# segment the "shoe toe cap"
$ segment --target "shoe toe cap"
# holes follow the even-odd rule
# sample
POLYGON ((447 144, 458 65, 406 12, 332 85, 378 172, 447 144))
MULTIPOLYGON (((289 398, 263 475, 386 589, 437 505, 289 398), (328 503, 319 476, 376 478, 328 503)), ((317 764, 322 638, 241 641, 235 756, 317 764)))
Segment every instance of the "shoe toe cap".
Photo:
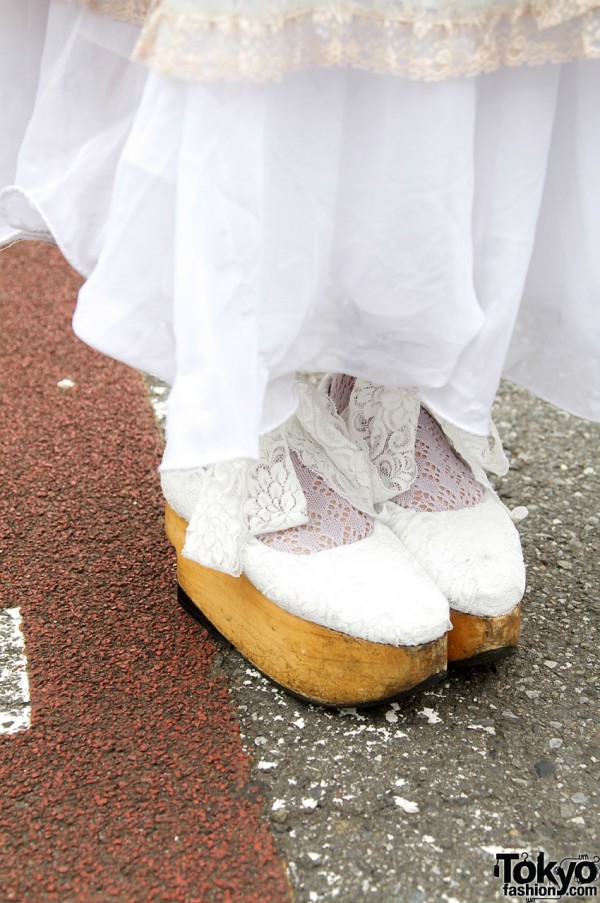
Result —
POLYGON ((483 616, 499 616, 508 612, 520 602, 525 590, 525 572, 522 560, 515 555, 508 555, 500 563, 496 555, 490 556, 483 554, 474 557, 453 572, 448 574, 447 580, 446 593, 450 606, 465 613, 483 616))
POLYGON ((522 598, 525 588, 525 569, 519 535, 508 513, 495 497, 490 494, 479 505, 454 511, 430 513, 405 511, 394 505, 394 510, 388 510, 388 522, 446 597, 451 607, 462 612, 484 616, 497 616, 510 611, 522 598))
POLYGON ((450 628, 448 604, 444 596, 426 575, 398 539, 382 524, 376 524, 372 534, 359 542, 308 555, 299 555, 275 550, 256 540, 249 544, 245 553, 244 572, 254 585, 273 602, 298 617, 346 634, 373 642, 400 646, 427 643, 439 638, 450 628))

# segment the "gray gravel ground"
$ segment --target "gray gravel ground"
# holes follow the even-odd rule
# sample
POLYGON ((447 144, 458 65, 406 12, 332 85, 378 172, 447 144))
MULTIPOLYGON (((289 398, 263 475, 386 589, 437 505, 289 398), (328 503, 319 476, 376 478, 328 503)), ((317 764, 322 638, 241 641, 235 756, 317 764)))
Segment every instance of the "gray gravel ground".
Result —
MULTIPOLYGON (((513 467, 499 488, 508 506, 527 505, 530 514, 520 527, 529 574, 520 651, 515 658, 466 673, 452 673, 446 681, 409 702, 365 713, 327 711, 299 703, 273 688, 233 650, 221 643, 215 666, 226 673, 245 742, 264 795, 275 840, 287 865, 296 901, 378 901, 472 903, 504 899, 500 880, 493 875, 496 851, 544 851, 552 858, 600 855, 598 828, 598 783, 600 747, 598 712, 598 671, 600 428, 568 415, 507 384, 503 386, 494 414, 513 467)), ((162 400, 160 386, 150 393, 162 400)))

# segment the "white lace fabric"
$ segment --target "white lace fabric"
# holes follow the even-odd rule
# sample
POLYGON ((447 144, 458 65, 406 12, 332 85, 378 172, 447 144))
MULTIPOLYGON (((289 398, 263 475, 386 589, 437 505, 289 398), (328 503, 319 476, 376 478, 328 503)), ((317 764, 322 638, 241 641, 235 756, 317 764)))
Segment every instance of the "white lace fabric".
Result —
POLYGON ((307 523, 298 526, 260 535, 259 539, 266 544, 278 550, 298 554, 310 554, 357 542, 372 534, 373 520, 331 489, 321 477, 302 464, 297 454, 292 452, 291 458, 307 503, 307 523))
POLYGON ((243 553, 250 536, 258 536, 266 546, 299 554, 309 554, 356 542, 370 535, 373 520, 386 502, 395 499, 402 506, 421 511, 448 511, 479 503, 483 486, 489 486, 485 470, 501 472, 506 462, 496 432, 490 441, 465 434, 441 422, 439 428, 411 390, 388 388, 357 378, 351 385, 341 377, 327 377, 318 388, 306 379, 297 379, 298 411, 285 425, 261 438, 261 455, 258 461, 240 459, 186 472, 183 480, 177 471, 162 473, 164 494, 188 524, 183 554, 201 564, 239 576, 242 571, 243 553), (347 404, 342 414, 337 412, 334 400, 343 397, 347 404))
POLYGON ((414 393, 409 390, 397 390, 378 387, 378 403, 389 409, 390 413, 380 418, 378 434, 374 436, 370 403, 361 405, 360 381, 346 374, 336 374, 329 381, 328 390, 333 403, 340 414, 348 417, 350 412, 369 446, 371 459, 376 466, 384 469, 388 485, 394 468, 411 478, 408 487, 394 497, 393 501, 399 506, 417 511, 450 511, 479 504, 489 483, 485 472, 505 473, 508 466, 494 425, 489 439, 470 435, 442 421, 438 423, 430 413, 420 405, 414 393), (415 426, 414 405, 418 406, 418 419, 415 426))
MULTIPOLYGON (((415 477, 408 488, 383 505, 379 520, 388 526, 456 610, 480 616, 498 616, 511 610, 522 598, 525 586, 525 573, 519 537, 507 510, 490 486, 486 473, 505 473, 508 467, 496 428, 492 423, 490 437, 474 436, 437 418, 420 405, 413 443, 415 477)), ((324 383, 337 410, 345 415, 355 407, 360 396, 359 380, 339 373, 324 383)), ((375 464, 378 446, 396 445, 384 433, 369 447, 375 464)), ((399 391, 417 397, 409 390, 389 390, 379 387, 387 405, 393 405, 399 391)), ((404 452, 395 462, 399 466, 408 453, 404 452)), ((409 408, 405 401, 403 417, 410 424, 406 412, 409 408)), ((367 415, 363 420, 367 432, 370 424, 367 415)))
POLYGON ((289 72, 311 66, 347 66, 379 73, 389 73, 415 79, 437 80, 460 76, 474 76, 500 67, 564 62, 576 58, 600 56, 600 10, 597 3, 586 0, 433 0, 427 3, 406 0, 252 0, 166 0, 155 0, 148 11, 135 55, 157 71, 173 77, 214 81, 247 78, 257 82, 279 81, 289 72))
POLYGON ((376 515, 376 506, 393 495, 382 481, 378 471, 366 453, 361 436, 353 433, 344 419, 338 415, 332 401, 324 391, 301 379, 296 384, 299 402, 296 414, 286 425, 286 434, 289 444, 306 467, 321 475, 330 488, 349 501, 358 509, 372 516, 376 515))
POLYGON ((480 503, 483 497, 483 489, 465 463, 454 453, 442 431, 429 412, 421 407, 415 443, 415 456, 417 467, 417 476, 410 488, 393 499, 396 504, 413 510, 430 512, 449 511, 472 506, 480 503))
MULTIPOLYGON (((420 405, 417 395, 411 390, 386 387, 364 380, 357 379, 344 414, 350 437, 364 448, 381 479, 386 493, 390 491, 396 493, 406 491, 414 481, 417 475, 415 456, 415 444, 420 405)), ((387 500, 382 493, 381 501, 387 500)))
POLYGON ((434 513, 412 510, 390 503, 384 507, 381 519, 401 541, 430 578, 444 594, 453 609, 479 616, 497 616, 507 613, 522 599, 525 587, 525 571, 519 536, 508 512, 496 494, 486 489, 483 500, 477 505, 452 511, 443 511, 434 513))
POLYGON ((161 475, 165 497, 188 523, 183 555, 205 566, 238 576, 242 571, 243 553, 250 536, 260 536, 263 543, 304 553, 336 547, 369 536, 377 505, 395 495, 394 490, 386 487, 362 445, 352 440, 345 422, 338 416, 330 399, 308 380, 298 379, 297 386, 299 405, 296 415, 280 428, 262 437, 259 461, 239 459, 189 471, 163 471, 161 475), (289 539, 282 539, 282 532, 289 534, 289 539), (272 541, 268 534, 278 534, 272 541))
POLYGON ((396 645, 415 645, 429 642, 441 636, 450 629, 447 601, 404 546, 382 522, 375 522, 372 533, 363 541, 341 546, 310 555, 294 555, 271 548, 254 538, 249 541, 244 552, 244 573, 256 588, 280 607, 301 618, 340 632, 374 642, 396 645))

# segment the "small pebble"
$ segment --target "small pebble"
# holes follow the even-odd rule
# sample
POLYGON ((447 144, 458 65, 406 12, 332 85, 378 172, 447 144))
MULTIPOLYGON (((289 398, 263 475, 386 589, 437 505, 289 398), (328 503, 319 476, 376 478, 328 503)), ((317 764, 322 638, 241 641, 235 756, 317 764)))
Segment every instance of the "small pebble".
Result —
POLYGON ((417 803, 410 801, 398 796, 395 796, 394 799, 395 804, 404 811, 408 813, 414 813, 418 812, 419 808, 417 803))
POLYGON ((529 514, 529 509, 525 506, 517 506, 511 510, 511 514, 513 521, 518 523, 524 520, 529 514))
POLYGON ((442 720, 438 713, 434 709, 430 707, 425 707, 420 711, 416 713, 423 716, 424 716, 430 724, 440 723, 442 720))
POLYGON ((533 769, 538 778, 549 777, 555 775, 556 771, 554 763, 548 759, 542 759, 533 765, 533 769))

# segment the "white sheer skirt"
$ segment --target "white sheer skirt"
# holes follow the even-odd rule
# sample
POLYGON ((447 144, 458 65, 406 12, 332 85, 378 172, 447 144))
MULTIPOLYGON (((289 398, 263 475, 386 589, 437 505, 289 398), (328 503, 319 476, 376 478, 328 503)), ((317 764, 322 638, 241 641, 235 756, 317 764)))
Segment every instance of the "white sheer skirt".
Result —
POLYGON ((273 84, 199 82, 160 76, 129 60, 139 29, 55 0, 10 0, 0 8, 0 239, 50 236, 85 279, 73 320, 76 333, 96 349, 171 383, 164 468, 196 467, 216 460, 257 456, 259 435, 283 422, 295 410, 294 372, 336 370, 391 385, 416 387, 431 408, 464 429, 483 435, 488 432, 491 406, 502 374, 581 417, 600 418, 600 60, 504 69, 488 75, 429 83, 347 69, 305 69, 273 84))

